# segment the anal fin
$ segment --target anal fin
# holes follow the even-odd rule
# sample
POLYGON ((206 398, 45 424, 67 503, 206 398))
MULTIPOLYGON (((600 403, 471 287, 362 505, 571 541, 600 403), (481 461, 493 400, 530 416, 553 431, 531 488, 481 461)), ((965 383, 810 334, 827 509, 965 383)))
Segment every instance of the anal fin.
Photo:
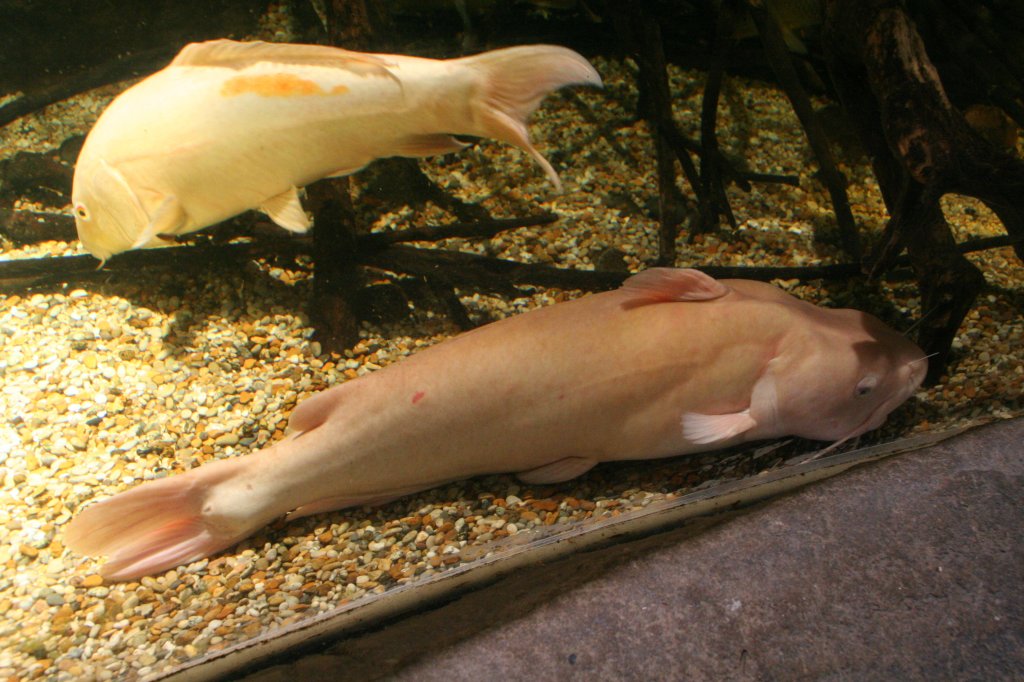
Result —
POLYGON ((344 177, 355 173, 363 169, 368 165, 369 161, 361 163, 357 163, 350 166, 344 167, 334 171, 325 177, 332 178, 344 177))
POLYGON ((417 158, 456 152, 465 148, 469 144, 462 142, 449 134, 423 134, 410 136, 400 141, 395 151, 396 155, 417 158))
POLYGON ((297 187, 292 186, 288 190, 266 200, 258 208, 269 216, 274 223, 287 230, 296 233, 306 233, 312 223, 301 205, 297 187))
POLYGON ((402 496, 401 494, 387 494, 378 496, 360 497, 338 496, 322 499, 303 505, 292 511, 287 516, 288 521, 321 513, 328 512, 350 507, 363 506, 375 506, 387 503, 402 496))
POLYGON ((526 484, 546 484, 562 482, 578 477, 593 468, 598 462, 593 459, 581 457, 567 457, 536 468, 517 473, 517 477, 526 484))

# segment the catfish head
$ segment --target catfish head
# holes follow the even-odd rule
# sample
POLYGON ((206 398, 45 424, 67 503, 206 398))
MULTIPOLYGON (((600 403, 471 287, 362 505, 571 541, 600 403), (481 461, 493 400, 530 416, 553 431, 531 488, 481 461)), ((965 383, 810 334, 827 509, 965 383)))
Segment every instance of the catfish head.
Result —
POLYGON ((799 338, 787 340, 789 345, 769 365, 775 391, 776 421, 786 432, 814 440, 834 441, 834 445, 879 427, 891 412, 917 391, 927 373, 927 360, 920 348, 873 316, 857 310, 812 308, 817 324, 809 325, 805 331, 792 333, 799 338))
POLYGON ((120 172, 104 160, 88 160, 83 153, 76 165, 72 194, 73 209, 78 236, 86 250, 101 261, 105 261, 111 256, 132 248, 150 221, 137 195, 120 172))

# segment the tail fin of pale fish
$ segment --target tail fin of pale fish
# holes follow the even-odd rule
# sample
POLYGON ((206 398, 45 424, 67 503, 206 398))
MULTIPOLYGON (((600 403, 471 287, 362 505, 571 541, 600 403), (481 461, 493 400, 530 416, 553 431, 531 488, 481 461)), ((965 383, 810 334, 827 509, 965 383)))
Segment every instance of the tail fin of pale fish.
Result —
POLYGON ((564 47, 545 45, 531 45, 495 50, 457 60, 485 74, 485 86, 471 106, 481 135, 511 144, 524 150, 541 166, 549 180, 561 191, 561 182, 553 167, 532 145, 527 127, 527 120, 545 96, 556 89, 572 84, 602 85, 601 78, 588 61, 576 52, 564 47))
POLYGON ((91 555, 109 555, 109 560, 101 569, 102 577, 112 581, 126 580, 158 572, 194 561, 231 546, 265 523, 259 518, 241 528, 231 523, 221 523, 219 528, 202 514, 210 490, 236 475, 245 465, 245 457, 214 462, 181 474, 145 483, 88 507, 79 513, 65 529, 65 544, 75 552, 91 555))

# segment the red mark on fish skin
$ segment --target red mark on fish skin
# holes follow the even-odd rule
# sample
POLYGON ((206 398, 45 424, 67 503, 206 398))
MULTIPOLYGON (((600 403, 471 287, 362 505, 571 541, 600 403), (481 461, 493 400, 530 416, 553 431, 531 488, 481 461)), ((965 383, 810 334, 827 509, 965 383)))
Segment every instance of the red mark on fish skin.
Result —
POLYGON ((412 404, 418 403, 425 395, 425 391, 417 391, 412 397, 412 404))

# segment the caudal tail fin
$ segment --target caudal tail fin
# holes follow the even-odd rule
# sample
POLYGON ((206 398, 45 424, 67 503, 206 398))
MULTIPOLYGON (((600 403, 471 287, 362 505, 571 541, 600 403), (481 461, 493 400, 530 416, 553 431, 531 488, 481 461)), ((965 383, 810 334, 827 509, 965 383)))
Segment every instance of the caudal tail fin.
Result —
POLYGON ((126 580, 155 573, 194 561, 231 546, 265 522, 254 518, 255 526, 247 522, 244 528, 208 513, 208 500, 213 487, 238 473, 244 465, 244 458, 211 463, 182 474, 148 482, 90 506, 79 513, 65 528, 65 543, 72 550, 85 555, 109 555, 109 560, 100 570, 104 578, 115 581, 126 580))
POLYGON ((514 145, 529 153, 542 168, 551 182, 561 192, 561 182, 553 167, 532 145, 527 127, 527 120, 547 94, 566 85, 575 84, 602 85, 601 78, 591 64, 579 54, 565 47, 546 45, 529 45, 495 50, 459 60, 472 68, 482 71, 485 75, 485 84, 472 103, 475 123, 479 126, 479 134, 514 145))

